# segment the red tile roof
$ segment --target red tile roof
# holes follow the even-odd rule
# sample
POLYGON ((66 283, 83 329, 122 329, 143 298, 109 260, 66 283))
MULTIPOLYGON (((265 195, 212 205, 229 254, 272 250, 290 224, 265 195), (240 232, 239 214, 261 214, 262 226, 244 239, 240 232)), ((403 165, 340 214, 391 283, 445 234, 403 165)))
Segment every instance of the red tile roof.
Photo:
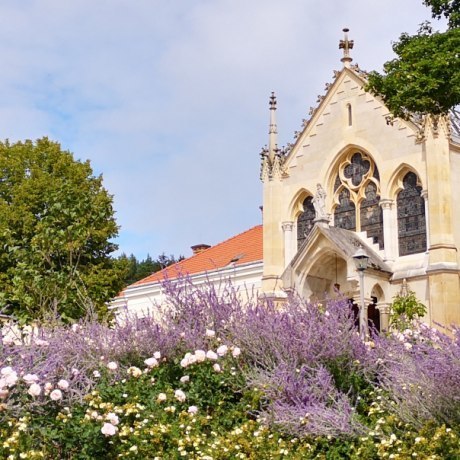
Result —
POLYGON ((227 266, 232 263, 236 266, 252 262, 262 261, 263 257, 263 225, 258 225, 225 241, 183 260, 132 284, 131 286, 135 286, 162 281, 166 278, 173 279, 181 276, 213 271, 227 266))

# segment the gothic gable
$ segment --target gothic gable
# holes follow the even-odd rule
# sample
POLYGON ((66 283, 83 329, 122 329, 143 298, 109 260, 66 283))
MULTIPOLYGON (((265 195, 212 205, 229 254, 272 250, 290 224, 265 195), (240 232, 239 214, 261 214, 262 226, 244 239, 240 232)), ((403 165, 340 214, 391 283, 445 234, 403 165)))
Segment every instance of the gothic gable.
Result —
POLYGON ((379 140, 383 137, 391 137, 393 142, 399 142, 404 141, 414 146, 420 129, 413 122, 401 120, 392 120, 388 110, 379 99, 362 89, 366 82, 362 72, 357 67, 345 68, 335 74, 334 83, 326 85, 327 90, 325 95, 318 97, 319 106, 310 109, 310 118, 303 121, 303 130, 296 133, 295 143, 285 151, 286 155, 284 166, 287 175, 295 174, 296 170, 315 160, 324 163, 325 155, 332 154, 337 154, 348 145, 359 145, 371 148, 374 140, 379 140))

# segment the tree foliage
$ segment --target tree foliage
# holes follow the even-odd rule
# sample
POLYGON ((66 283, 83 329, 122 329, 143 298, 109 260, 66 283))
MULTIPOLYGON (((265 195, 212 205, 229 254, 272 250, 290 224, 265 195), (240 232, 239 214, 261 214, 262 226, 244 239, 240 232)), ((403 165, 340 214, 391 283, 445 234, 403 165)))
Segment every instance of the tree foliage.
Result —
POLYGON ((402 34, 397 42, 393 43, 393 50, 398 57, 384 64, 384 73, 370 72, 367 89, 381 97, 388 108, 395 116, 407 119, 413 114, 429 114, 436 115, 445 114, 453 107, 460 104, 460 27, 460 1, 426 0, 424 5, 431 6, 433 17, 438 18, 442 16, 448 17, 449 27, 445 32, 434 31, 428 22, 422 24, 416 35, 402 34))
POLYGON ((427 313, 427 309, 425 305, 418 300, 414 291, 409 291, 406 295, 398 294, 392 299, 394 299, 391 306, 392 312, 391 323, 396 329, 403 330, 409 327, 414 320, 421 318, 427 313))
POLYGON ((102 186, 102 177, 94 176, 89 162, 76 161, 70 152, 62 151, 58 143, 43 138, 35 142, 28 141, 11 144, 7 141, 0 143, 0 304, 5 312, 13 315, 23 321, 40 318, 52 312, 68 322, 85 314, 90 301, 99 313, 103 313, 105 303, 115 295, 121 286, 121 268, 109 256, 117 247, 109 241, 117 235, 118 229, 113 215, 112 198, 102 186))
POLYGON ((181 255, 177 260, 174 255, 166 256, 163 252, 154 260, 148 253, 146 258, 142 260, 138 260, 132 253, 129 257, 125 254, 122 254, 118 259, 119 263, 125 268, 125 275, 123 279, 125 286, 129 285, 150 275, 161 270, 166 267, 184 259, 181 255))
POLYGON ((439 19, 444 16, 448 21, 448 26, 451 28, 460 27, 460 0, 424 0, 424 5, 431 7, 432 13, 433 18, 439 19))

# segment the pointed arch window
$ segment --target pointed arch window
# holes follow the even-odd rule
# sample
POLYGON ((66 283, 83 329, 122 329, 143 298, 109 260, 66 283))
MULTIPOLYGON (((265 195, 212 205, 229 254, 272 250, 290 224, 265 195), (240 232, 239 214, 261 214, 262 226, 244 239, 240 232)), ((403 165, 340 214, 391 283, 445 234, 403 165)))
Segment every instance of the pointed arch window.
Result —
POLYGON ((383 211, 379 204, 380 198, 378 195, 377 185, 373 182, 369 182, 364 188, 364 198, 360 203, 360 215, 361 231, 367 232, 367 236, 373 239, 374 242, 379 243, 379 248, 383 248, 383 211))
POLYGON ((336 205, 334 212, 334 226, 354 231, 366 231, 368 236, 372 238, 374 243, 379 243, 379 249, 383 249, 383 215, 380 206, 380 181, 377 167, 371 158, 363 152, 352 151, 346 155, 339 166, 339 170, 334 183, 334 201, 336 205))
POLYGON ((338 196, 339 205, 335 208, 334 217, 335 226, 341 228, 349 230, 356 230, 356 216, 355 205, 350 198, 350 191, 343 187, 338 196))
POLYGON ((311 195, 304 200, 302 204, 303 208, 303 212, 298 216, 297 221, 297 246, 299 249, 307 237, 313 227, 314 223, 315 216, 315 212, 312 200, 313 198, 311 195))
POLYGON ((426 251, 427 244, 426 233, 425 204, 422 195, 421 197, 422 188, 419 184, 417 174, 410 172, 403 177, 403 189, 398 193, 397 200, 398 239, 399 243, 399 255, 402 256, 426 251))

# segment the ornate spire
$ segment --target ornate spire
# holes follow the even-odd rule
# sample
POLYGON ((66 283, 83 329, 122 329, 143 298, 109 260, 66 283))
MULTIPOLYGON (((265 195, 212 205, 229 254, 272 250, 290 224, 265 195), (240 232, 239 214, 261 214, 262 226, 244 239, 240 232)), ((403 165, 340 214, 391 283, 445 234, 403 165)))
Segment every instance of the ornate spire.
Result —
POLYGON ((268 151, 270 160, 273 161, 274 157, 278 150, 277 143, 277 131, 276 116, 277 102, 276 97, 274 92, 272 91, 269 104, 270 108, 270 115, 269 138, 269 142, 268 151))
POLYGON ((354 41, 348 39, 348 34, 349 30, 348 28, 344 28, 343 30, 344 34, 344 39, 339 41, 339 49, 343 49, 343 56, 341 60, 342 63, 343 61, 344 67, 350 67, 350 63, 352 62, 352 59, 349 52, 353 48, 354 44, 354 41))
POLYGON ((263 147, 261 154, 261 178, 262 182, 269 180, 281 180, 286 174, 284 164, 288 150, 293 146, 288 146, 288 148, 280 150, 277 144, 277 130, 276 115, 277 103, 275 93, 272 91, 269 103, 270 109, 269 141, 268 147, 263 147))

